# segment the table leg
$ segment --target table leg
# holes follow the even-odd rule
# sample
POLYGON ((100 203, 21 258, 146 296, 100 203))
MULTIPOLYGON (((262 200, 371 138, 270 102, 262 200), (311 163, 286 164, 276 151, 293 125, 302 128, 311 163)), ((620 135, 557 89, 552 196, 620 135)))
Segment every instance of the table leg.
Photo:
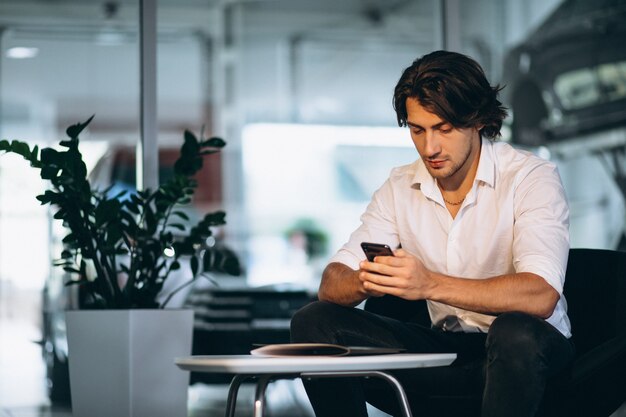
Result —
POLYGON ((263 375, 258 377, 256 391, 255 395, 254 410, 254 417, 262 417, 263 415, 265 403, 265 395, 266 389, 268 385, 272 378, 272 375, 263 375))
POLYGON ((227 400, 227 404, 225 413, 225 417, 234 417, 235 410, 238 391, 242 382, 251 377, 250 375, 235 375, 231 381, 228 394, 227 400))
POLYGON ((386 380, 393 386, 404 413, 405 417, 412 417, 412 415, 408 400, 405 392, 402 386, 398 380, 393 376, 387 373, 378 371, 372 371, 372 375, 386 380))
POLYGON ((412 417, 412 415, 406 394, 400 382, 393 376, 387 373, 380 371, 341 371, 337 372, 308 372, 299 374, 301 378, 328 378, 351 377, 375 377, 383 379, 390 383, 395 391, 401 406, 401 411, 405 417, 412 417))

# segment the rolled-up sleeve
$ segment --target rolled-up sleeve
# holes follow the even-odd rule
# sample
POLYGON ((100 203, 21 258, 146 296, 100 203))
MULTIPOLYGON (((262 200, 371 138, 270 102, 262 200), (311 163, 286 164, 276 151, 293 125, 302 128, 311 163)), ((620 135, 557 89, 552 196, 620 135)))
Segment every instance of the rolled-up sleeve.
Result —
POLYGON ((527 272, 537 274, 546 280, 558 293, 562 295, 569 249, 569 210, 567 200, 557 168, 554 164, 547 162, 533 168, 528 172, 519 172, 514 199, 515 215, 513 247, 513 261, 516 272, 527 272))
POLYGON ((360 246, 360 242, 371 242, 387 244, 393 248, 398 247, 399 241, 396 223, 395 212, 393 208, 394 201, 393 196, 393 188, 391 183, 388 179, 373 195, 372 199, 360 219, 362 224, 351 234, 349 239, 330 260, 330 262, 338 262, 346 265, 355 270, 359 270, 359 263, 366 258, 360 246))

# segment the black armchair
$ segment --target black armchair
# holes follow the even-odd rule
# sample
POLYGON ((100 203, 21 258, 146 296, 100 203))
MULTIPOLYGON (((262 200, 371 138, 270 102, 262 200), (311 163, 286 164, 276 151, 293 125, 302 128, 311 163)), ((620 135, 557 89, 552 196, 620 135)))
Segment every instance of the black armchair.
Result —
MULTIPOLYGON (((590 249, 570 249, 564 291, 568 304, 568 313, 572 326, 573 340, 577 351, 574 363, 562 373, 549 382, 539 414, 543 417, 569 417, 574 416, 597 417, 608 417, 626 401, 626 252, 590 249)), ((365 309, 378 314, 428 325, 430 321, 425 301, 408 301, 389 296, 371 299, 366 302, 365 309)), ((440 415, 474 415, 479 412, 480 398, 448 398, 443 394, 432 399, 435 403, 443 405, 440 415)), ((406 387, 410 402, 410 387, 406 387)))

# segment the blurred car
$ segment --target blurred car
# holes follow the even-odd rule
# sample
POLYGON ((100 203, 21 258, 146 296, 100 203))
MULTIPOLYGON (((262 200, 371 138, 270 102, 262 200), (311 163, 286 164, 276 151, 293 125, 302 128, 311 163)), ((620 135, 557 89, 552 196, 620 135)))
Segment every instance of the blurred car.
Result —
POLYGON ((513 111, 512 141, 520 145, 533 146, 548 144, 595 132, 626 126, 626 49, 623 44, 626 37, 626 0, 565 0, 544 22, 519 45, 512 49, 505 58, 503 74, 503 98, 513 111))
POLYGON ((570 244, 574 246, 626 250, 626 102, 626 49, 623 44, 626 37, 626 0, 564 0, 545 20, 542 24, 505 56, 502 83, 506 87, 502 92, 503 100, 512 112, 511 142, 552 161, 558 166, 570 204, 570 244))

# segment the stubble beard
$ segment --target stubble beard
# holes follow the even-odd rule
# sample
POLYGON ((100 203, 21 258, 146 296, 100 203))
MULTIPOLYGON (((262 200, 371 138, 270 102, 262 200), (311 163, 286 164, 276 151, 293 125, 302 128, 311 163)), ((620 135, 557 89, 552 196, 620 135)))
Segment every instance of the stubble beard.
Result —
POLYGON ((471 141, 466 152, 461 161, 457 162, 452 161, 452 165, 447 169, 434 169, 427 164, 425 164, 427 169, 433 178, 438 179, 446 179, 451 177, 458 173, 468 162, 473 149, 473 145, 471 141))

